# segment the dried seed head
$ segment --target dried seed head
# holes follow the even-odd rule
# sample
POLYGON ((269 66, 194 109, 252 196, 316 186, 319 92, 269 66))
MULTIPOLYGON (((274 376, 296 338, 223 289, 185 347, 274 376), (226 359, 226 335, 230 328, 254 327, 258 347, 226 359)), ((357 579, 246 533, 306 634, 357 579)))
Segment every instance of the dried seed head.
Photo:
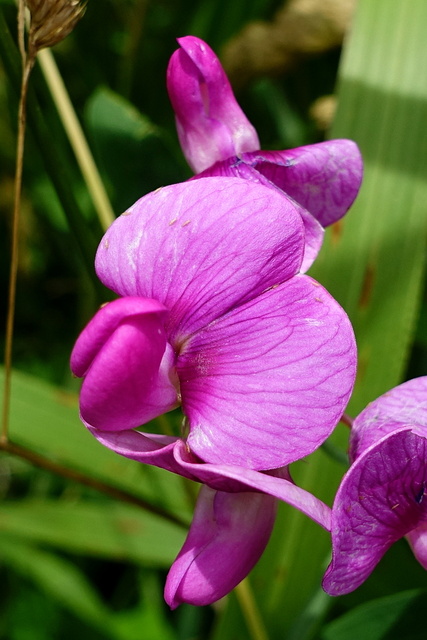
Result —
POLYGON ((35 52, 43 48, 53 46, 65 38, 73 29, 76 24, 83 15, 87 4, 81 0, 25 0, 25 3, 29 10, 31 15, 31 20, 29 34, 29 47, 35 52))

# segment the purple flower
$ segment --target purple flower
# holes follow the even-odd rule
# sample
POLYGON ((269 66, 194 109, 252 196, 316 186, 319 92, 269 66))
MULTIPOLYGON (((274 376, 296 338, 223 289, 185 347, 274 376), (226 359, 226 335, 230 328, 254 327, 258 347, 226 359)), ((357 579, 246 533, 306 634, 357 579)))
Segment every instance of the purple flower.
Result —
POLYGON ((368 577, 389 547, 400 538, 406 536, 419 562, 427 570, 427 500, 426 496, 427 476, 427 377, 420 377, 398 386, 371 403, 355 420, 351 430, 350 453, 352 465, 344 477, 335 499, 332 512, 332 536, 333 552, 332 561, 324 577, 323 587, 330 595, 341 595, 354 590, 368 577))
POLYGON ((257 135, 236 101, 229 82, 216 55, 205 42, 193 36, 178 38, 180 48, 171 56, 167 74, 167 87, 176 116, 177 131, 183 152, 191 168, 198 174, 196 178, 216 175, 221 176, 237 176, 278 189, 301 206, 300 210, 306 229, 306 252, 302 268, 305 272, 315 259, 323 240, 323 227, 328 226, 342 217, 354 201, 360 186, 362 175, 362 160, 356 144, 348 139, 334 140, 285 151, 261 151, 257 135))
POLYGON ((235 99, 231 86, 218 58, 205 42, 193 36, 189 36, 177 39, 181 47, 171 57, 167 72, 167 90, 176 115, 177 131, 183 152, 191 168, 197 173, 206 169, 217 162, 247 151, 259 150, 259 141, 256 131, 248 120, 235 99))
POLYGON ((242 179, 214 177, 165 187, 145 196, 114 222, 101 241, 96 258, 96 271, 103 283, 122 297, 102 307, 77 340, 70 360, 73 373, 84 378, 80 399, 81 417, 88 426, 109 433, 135 428, 181 403, 188 429, 186 446, 204 462, 258 469, 278 469, 312 452, 327 438, 339 420, 350 395, 355 377, 356 355, 352 328, 346 314, 321 285, 299 272, 304 249, 304 230, 297 206, 275 190, 242 179))
POLYGON ((329 531, 330 524, 330 508, 304 490, 294 485, 286 468, 264 473, 235 466, 204 463, 196 458, 181 439, 129 430, 114 433, 91 429, 92 433, 105 446, 126 457, 148 464, 163 468, 203 484, 198 497, 193 521, 186 540, 168 575, 165 590, 165 600, 173 608, 184 602, 196 605, 208 605, 221 598, 234 588, 249 572, 258 560, 267 544, 275 519, 277 499, 281 499, 297 508, 329 531))

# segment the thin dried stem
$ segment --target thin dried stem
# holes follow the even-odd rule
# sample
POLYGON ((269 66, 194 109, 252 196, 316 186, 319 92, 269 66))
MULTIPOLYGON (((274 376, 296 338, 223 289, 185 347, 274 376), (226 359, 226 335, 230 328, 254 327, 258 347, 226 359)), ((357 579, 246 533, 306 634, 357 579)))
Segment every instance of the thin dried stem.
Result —
POLYGON ((340 422, 347 426, 347 427, 352 428, 353 424, 353 418, 351 418, 348 414, 344 413, 343 412, 342 418, 341 416, 340 422))
POLYGON ((14 203, 12 221, 11 256, 9 283, 8 306, 6 325, 5 352, 4 363, 5 371, 2 418, 2 427, 0 442, 5 443, 8 439, 10 404, 12 353, 16 299, 16 288, 18 267, 20 214, 25 134, 26 122, 26 102, 30 73, 35 61, 35 53, 25 54, 24 14, 25 10, 24 0, 20 0, 18 11, 18 35, 23 67, 18 113, 18 123, 17 146, 14 191, 14 203))
POLYGON ((17 18, 18 24, 18 44, 20 52, 23 65, 25 65, 26 59, 25 36, 25 0, 18 0, 18 14, 17 18))
POLYGON ((41 48, 51 46, 59 42, 69 34, 83 14, 86 6, 79 0, 18 0, 18 42, 22 60, 22 72, 21 87, 18 111, 18 125, 13 214, 12 221, 11 260, 9 283, 8 308, 6 323, 5 354, 4 360, 5 368, 5 373, 0 444, 8 443, 11 386, 12 352, 16 302, 16 291, 18 267, 19 235, 22 181, 26 119, 26 106, 29 78, 38 52, 41 48), (28 6, 31 16, 28 38, 28 49, 25 42, 25 10, 28 6))
POLYGON ((188 523, 178 517, 159 507, 150 503, 139 497, 78 471, 64 466, 36 453, 33 451, 10 441, 4 442, 0 442, 0 450, 28 461, 33 465, 75 482, 91 488, 112 498, 130 504, 132 504, 161 517, 183 528, 188 528, 188 523))

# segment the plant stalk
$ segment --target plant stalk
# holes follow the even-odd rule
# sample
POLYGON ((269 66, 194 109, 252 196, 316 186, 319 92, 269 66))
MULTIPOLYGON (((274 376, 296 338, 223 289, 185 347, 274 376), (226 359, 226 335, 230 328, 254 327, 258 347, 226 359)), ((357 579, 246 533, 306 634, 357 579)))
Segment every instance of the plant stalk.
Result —
POLYGON ((38 53, 37 57, 53 99, 75 155, 90 195, 101 226, 105 230, 111 225, 115 218, 110 202, 88 144, 53 56, 52 52, 47 48, 38 53))
POLYGON ((177 516, 135 495, 122 490, 102 481, 86 475, 79 471, 66 467, 9 440, 0 442, 0 450, 25 460, 37 467, 96 490, 97 491, 117 500, 140 507, 173 523, 187 530, 189 524, 177 516))
POLYGON ((267 632, 253 594, 248 578, 245 578, 240 584, 236 586, 234 590, 236 595, 250 634, 251 640, 269 640, 267 632))
POLYGON ((9 281, 8 304, 6 323, 5 352, 4 360, 5 372, 2 415, 2 428, 0 438, 1 444, 7 443, 8 438, 12 368, 12 355, 16 300, 16 292, 19 255, 19 235, 22 183, 23 167, 26 121, 26 106, 29 77, 35 61, 34 53, 26 54, 25 47, 24 19, 25 5, 24 0, 20 0, 18 11, 18 36, 22 62, 22 74, 18 113, 17 149, 14 188, 14 201, 12 219, 11 257, 9 281))

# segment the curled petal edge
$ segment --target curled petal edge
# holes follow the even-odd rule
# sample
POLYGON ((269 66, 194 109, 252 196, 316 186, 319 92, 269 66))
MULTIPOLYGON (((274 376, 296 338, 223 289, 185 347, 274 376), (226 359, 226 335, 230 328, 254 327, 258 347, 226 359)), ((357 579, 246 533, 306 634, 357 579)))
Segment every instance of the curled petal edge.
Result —
POLYGON ((83 421, 102 430, 124 430, 136 427, 179 405, 178 380, 174 371, 175 357, 172 347, 167 343, 163 325, 166 311, 162 304, 154 300, 126 297, 114 301, 102 307, 80 335, 71 356, 71 365, 73 373, 84 377, 80 397, 80 413, 83 421))
POLYGON ((165 469, 192 480, 206 485, 215 490, 230 493, 253 492, 265 493, 287 503, 301 511, 327 531, 331 530, 331 508, 309 492, 293 483, 286 468, 266 472, 262 472, 231 465, 219 465, 202 462, 188 450, 185 442, 178 438, 145 433, 134 430, 115 432, 105 432, 89 427, 92 434, 106 447, 127 458, 165 469))

